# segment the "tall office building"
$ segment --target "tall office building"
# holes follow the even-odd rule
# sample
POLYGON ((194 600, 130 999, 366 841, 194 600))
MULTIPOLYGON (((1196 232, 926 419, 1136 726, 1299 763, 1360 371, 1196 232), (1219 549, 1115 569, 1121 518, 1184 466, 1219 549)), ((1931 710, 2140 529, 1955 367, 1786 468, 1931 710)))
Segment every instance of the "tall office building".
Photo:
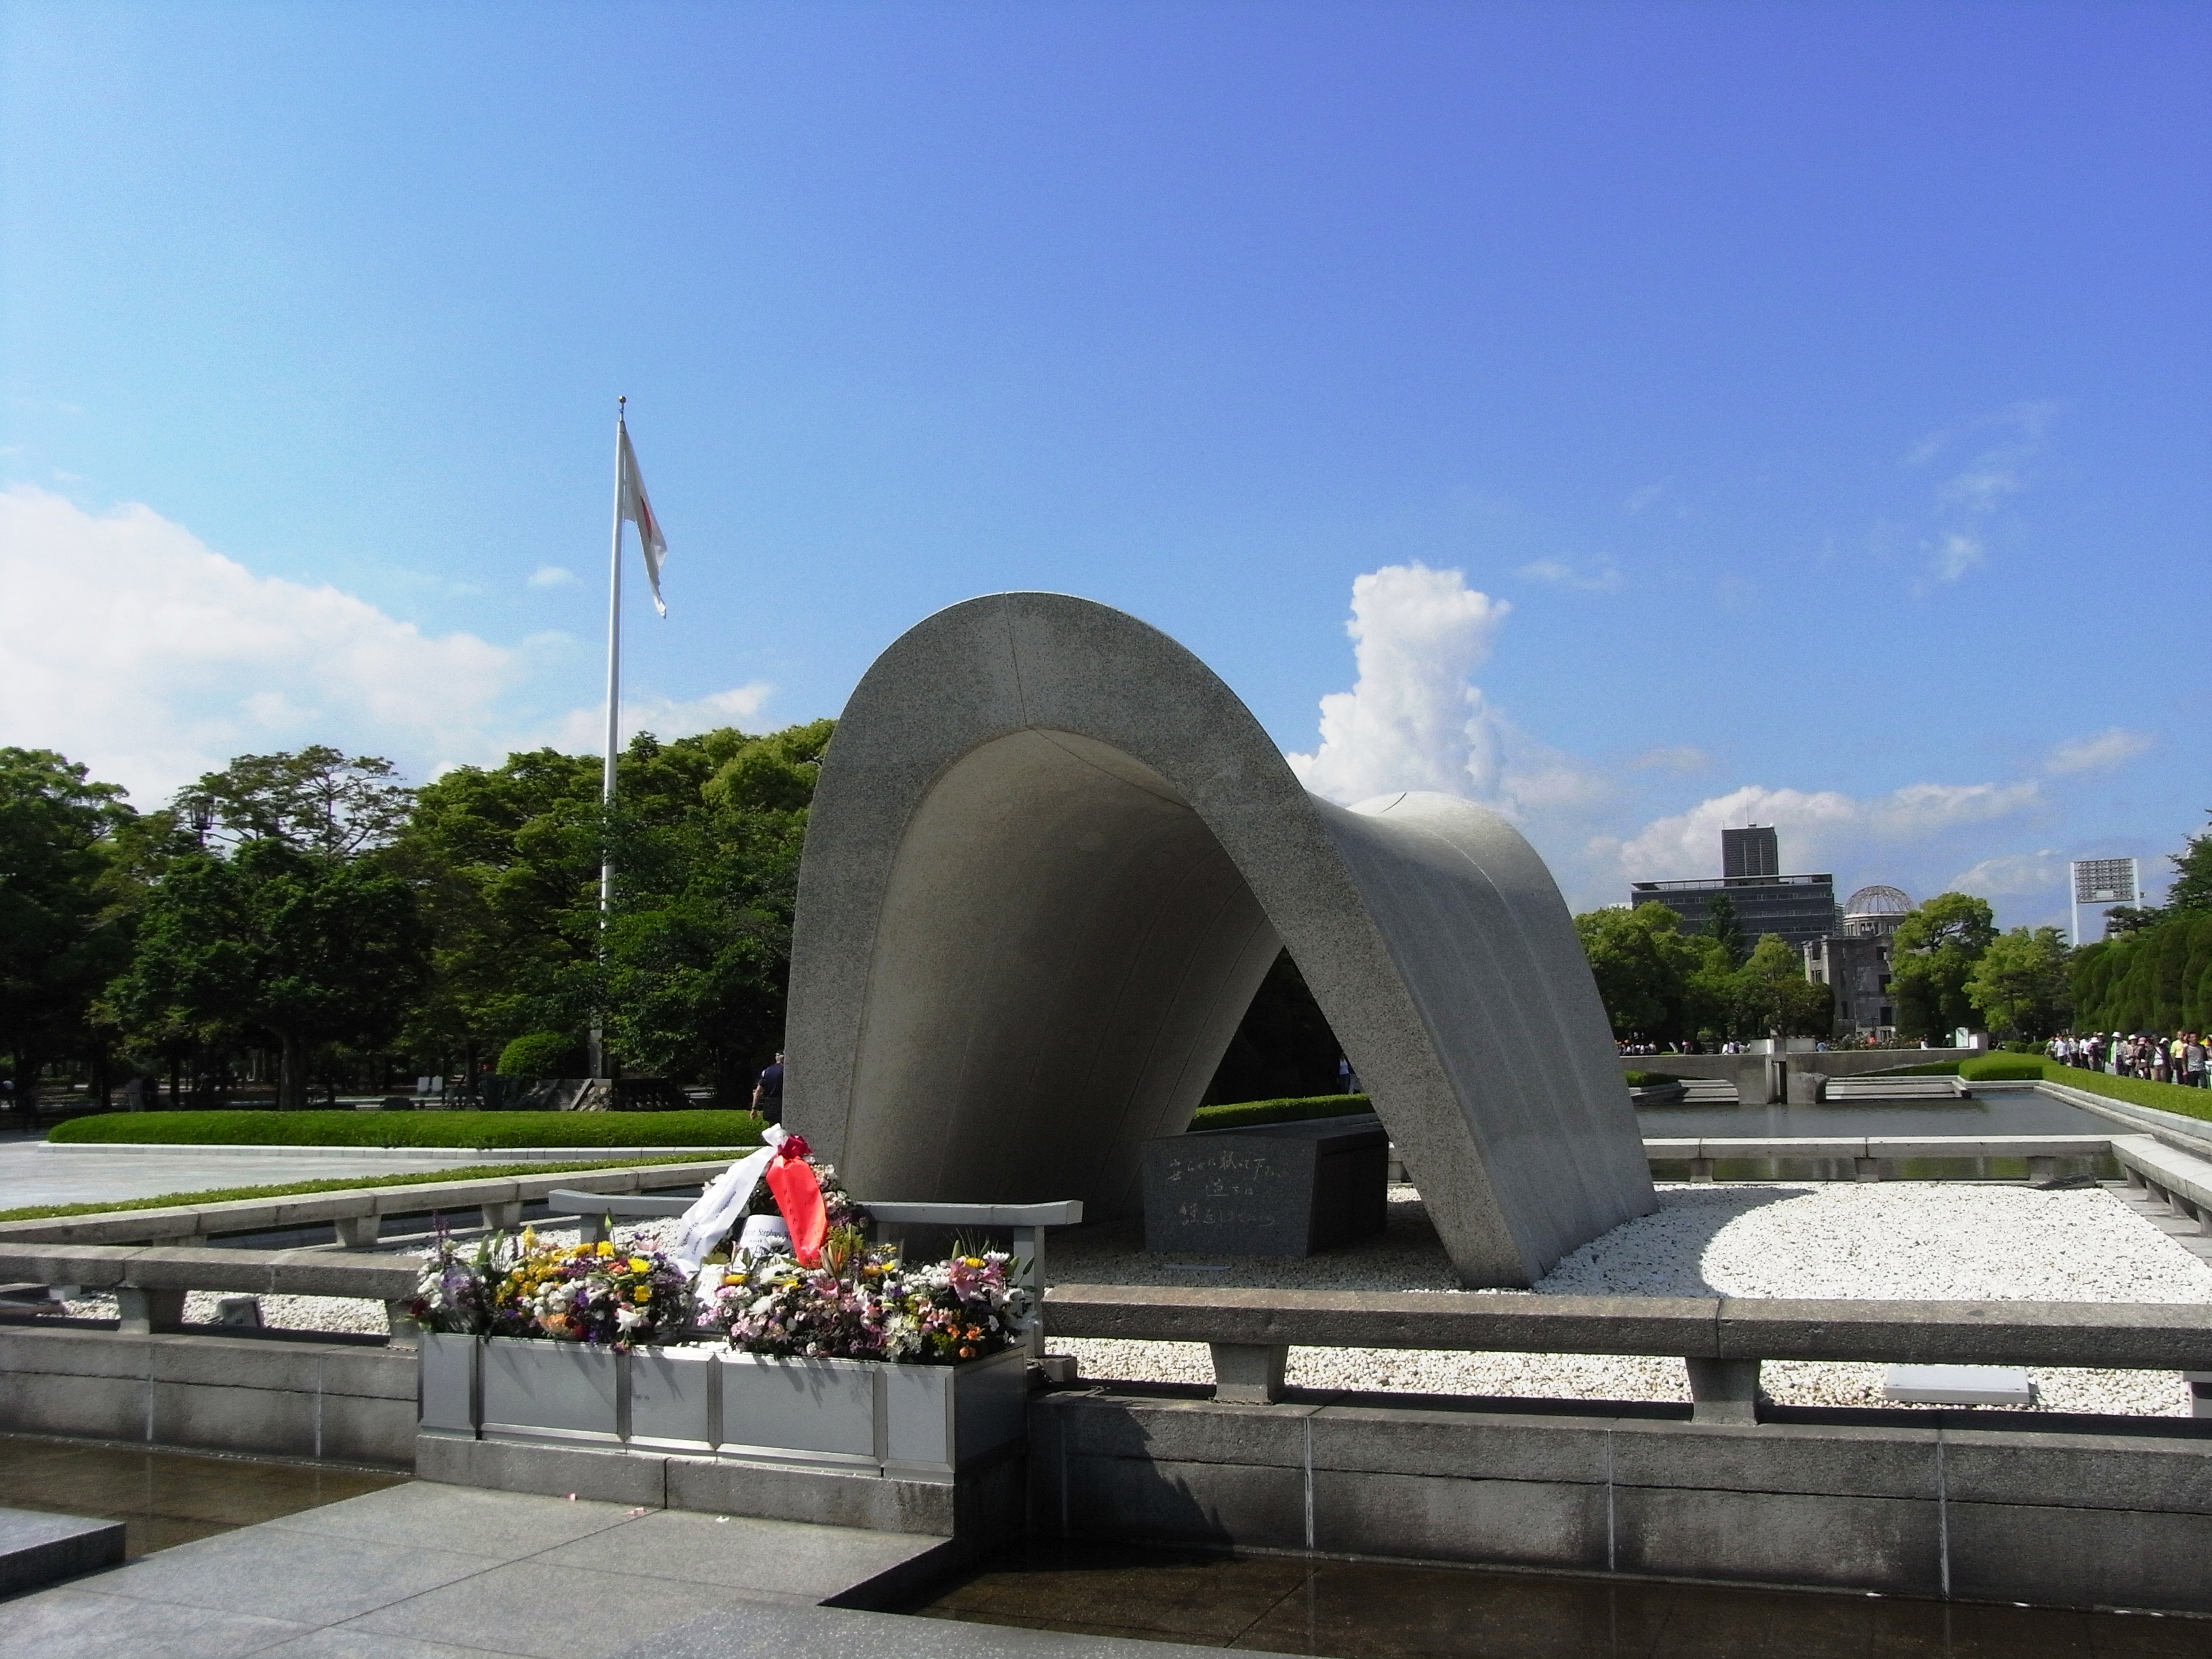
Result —
POLYGON ((1679 914, 1685 933, 1706 933, 1713 900, 1725 894, 1735 911, 1739 930, 1747 946, 1771 933, 1797 948, 1841 932, 1832 874, 1781 875, 1777 831, 1770 826, 1723 830, 1723 875, 1718 879, 1632 883, 1631 904, 1661 902, 1679 914))
POLYGON ((1723 829, 1723 878, 1753 878, 1780 875, 1778 832, 1773 826, 1752 826, 1740 829, 1723 829))

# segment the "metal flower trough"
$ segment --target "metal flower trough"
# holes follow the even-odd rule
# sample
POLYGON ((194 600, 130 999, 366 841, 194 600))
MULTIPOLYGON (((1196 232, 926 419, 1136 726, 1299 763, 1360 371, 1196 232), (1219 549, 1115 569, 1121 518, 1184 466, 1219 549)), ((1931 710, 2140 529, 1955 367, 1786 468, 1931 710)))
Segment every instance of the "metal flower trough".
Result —
POLYGON ((571 1341, 425 1334, 422 1339, 422 1426, 425 1431, 495 1441, 589 1444, 776 1463, 939 1482, 1023 1437, 1029 1355, 1019 1346, 958 1365, 774 1358, 702 1346, 641 1348, 629 1355, 571 1341))

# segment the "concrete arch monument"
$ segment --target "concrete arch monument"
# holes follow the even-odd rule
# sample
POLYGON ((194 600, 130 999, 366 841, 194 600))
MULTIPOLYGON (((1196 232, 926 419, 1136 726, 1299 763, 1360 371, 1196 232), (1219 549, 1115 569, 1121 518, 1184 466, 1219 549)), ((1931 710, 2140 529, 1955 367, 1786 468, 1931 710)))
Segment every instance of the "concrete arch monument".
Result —
POLYGON ((822 768, 802 865, 791 978, 786 1121, 838 1164, 853 1190, 888 1200, 1020 1202, 1081 1197, 1096 1219, 1139 1207, 1140 1143, 1182 1130, 1279 946, 1287 945, 1405 1158, 1459 1273, 1470 1285, 1527 1285, 1578 1245, 1654 1206, 1652 1188, 1606 1019, 1562 898, 1539 857, 1504 819, 1439 793, 1387 795, 1349 810, 1308 793, 1237 696, 1188 651, 1150 626, 1097 603, 1048 593, 1007 593, 963 602, 927 619, 888 647, 853 693, 822 768))

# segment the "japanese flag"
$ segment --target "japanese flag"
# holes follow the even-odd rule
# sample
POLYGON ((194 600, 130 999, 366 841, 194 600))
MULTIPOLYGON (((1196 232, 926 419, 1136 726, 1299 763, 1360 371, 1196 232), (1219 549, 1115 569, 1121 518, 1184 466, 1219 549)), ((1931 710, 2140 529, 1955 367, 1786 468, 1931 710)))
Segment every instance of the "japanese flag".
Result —
POLYGON ((619 432, 620 468, 618 517, 636 526, 640 545, 657 610, 663 617, 668 613, 660 592, 659 574, 667 547, 658 520, 652 507, 625 424, 619 432))

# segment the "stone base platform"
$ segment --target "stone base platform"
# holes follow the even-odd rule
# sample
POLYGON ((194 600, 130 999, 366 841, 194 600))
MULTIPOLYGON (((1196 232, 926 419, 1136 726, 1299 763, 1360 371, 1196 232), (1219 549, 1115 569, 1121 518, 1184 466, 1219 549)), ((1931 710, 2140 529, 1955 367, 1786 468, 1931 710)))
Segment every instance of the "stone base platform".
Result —
POLYGON ((1018 1534, 1025 1522, 1026 1461, 1018 1455, 988 1460, 945 1484, 782 1465, 634 1450, 467 1437, 425 1432, 416 1441, 416 1473, 419 1480, 501 1492, 524 1492, 672 1510, 851 1528, 959 1541, 963 1553, 1018 1534))

